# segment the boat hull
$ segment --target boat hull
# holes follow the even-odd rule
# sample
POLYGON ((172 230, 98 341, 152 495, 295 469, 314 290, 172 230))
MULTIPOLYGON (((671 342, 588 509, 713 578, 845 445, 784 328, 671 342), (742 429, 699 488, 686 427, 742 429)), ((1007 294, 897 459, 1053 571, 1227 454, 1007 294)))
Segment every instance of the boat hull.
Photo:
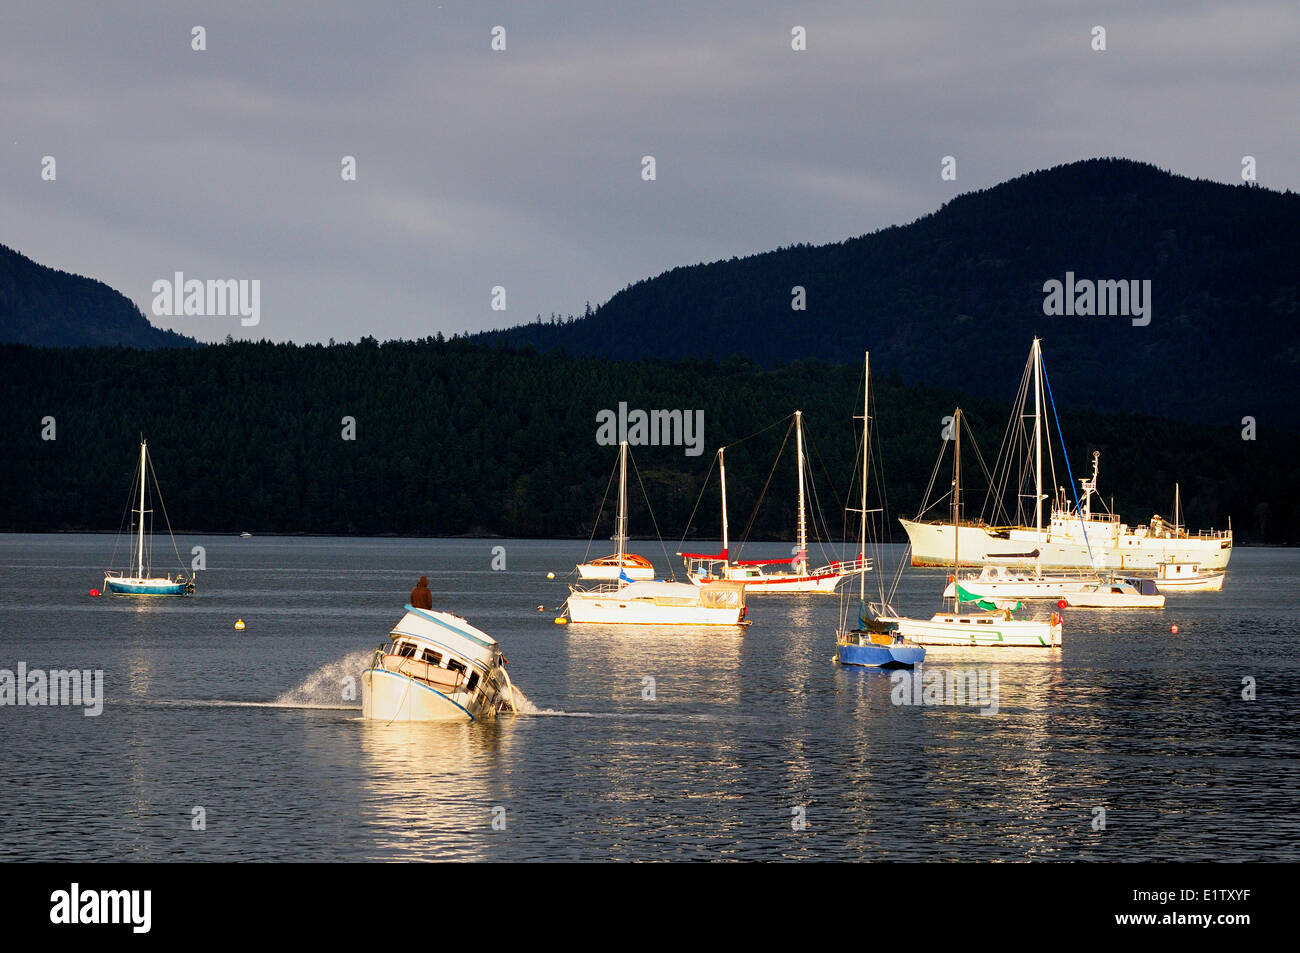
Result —
POLYGON ((1062 598, 1070 608, 1159 609, 1165 607, 1165 595, 1149 595, 1126 593, 1113 593, 1106 591, 1083 591, 1066 593, 1062 598))
POLYGON ((996 613, 962 615, 938 614, 929 620, 902 618, 891 618, 901 636, 919 645, 952 646, 1014 647, 1056 648, 1061 645, 1062 626, 1059 622, 1051 623, 1029 620, 1007 619, 996 613))
POLYGON ((1232 554, 1232 538, 1215 536, 1167 538, 1118 532, 1118 524, 1096 523, 1090 525, 1087 542, 1045 532, 1043 540, 1038 540, 1035 529, 1024 528, 996 531, 988 527, 962 525, 954 542, 953 525, 900 520, 910 539, 913 566, 951 567, 956 550, 963 566, 979 566, 990 562, 1012 567, 1031 568, 1037 565, 1044 569, 1086 569, 1155 570, 1161 562, 1194 562, 1209 569, 1224 569, 1232 554))
POLYGON ((616 581, 620 579, 620 573, 633 581, 648 581, 654 578, 654 568, 632 567, 622 567, 605 565, 579 564, 577 570, 580 578, 585 580, 600 581, 616 581))
MULTIPOLYGON (((746 595, 785 593, 816 593, 834 595, 840 582, 853 574, 795 575, 771 575, 728 578, 728 581, 742 582, 746 588, 746 595)), ((688 577, 692 583, 698 586, 718 581, 716 577, 693 574, 688 577)))
POLYGON ((1157 584, 1162 591, 1175 592, 1222 591, 1225 577, 1225 573, 1219 573, 1202 579, 1169 579, 1161 578, 1157 580, 1157 584))
POLYGON ((865 667, 898 668, 912 667, 924 660, 925 651, 924 647, 905 645, 847 644, 841 643, 838 647, 836 659, 841 665, 865 667))
POLYGON ((105 578, 105 591, 113 594, 147 596, 186 596, 188 586, 184 583, 178 583, 163 579, 151 580, 130 580, 115 578, 105 578))
POLYGON ((415 679, 384 669, 369 668, 362 673, 362 718, 388 722, 449 721, 474 721, 483 714, 461 703, 467 700, 462 693, 447 695, 415 679), (457 694, 462 696, 458 702, 457 694))
POLYGON ((641 600, 620 600, 617 593, 598 596, 571 594, 567 604, 568 620, 572 623, 587 624, 715 626, 737 626, 743 624, 743 608, 711 608, 693 605, 682 606, 645 603, 641 600))

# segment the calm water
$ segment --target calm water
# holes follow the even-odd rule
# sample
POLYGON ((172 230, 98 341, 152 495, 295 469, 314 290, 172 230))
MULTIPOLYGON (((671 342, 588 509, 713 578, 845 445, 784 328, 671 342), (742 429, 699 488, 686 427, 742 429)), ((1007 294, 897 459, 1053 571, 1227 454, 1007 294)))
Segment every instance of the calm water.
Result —
MULTIPOLYGON (((1300 684, 1295 648, 1300 551, 1238 549, 1223 592, 1172 596, 1164 612, 1066 611, 1065 648, 1008 655, 931 648, 926 670, 982 667, 998 672, 999 712, 985 717, 972 707, 893 705, 889 674, 831 665, 838 602, 825 596, 751 599, 752 626, 743 631, 605 629, 552 623, 582 542, 186 537, 208 551, 198 597, 187 600, 91 599, 113 546, 112 536, 0 536, 0 667, 104 669, 107 703, 97 719, 76 708, 0 707, 0 859, 252 860, 395 859, 915 859, 1300 860, 1296 722, 1300 684), (429 575, 437 607, 462 615, 500 640, 514 677, 540 712, 483 724, 388 726, 366 723, 340 690, 400 616, 406 593, 420 573, 429 575), (506 547, 507 571, 489 568, 495 545, 506 547), (195 806, 206 809, 206 831, 190 829, 195 806), (1257 700, 1240 698, 1245 676, 1256 679, 1257 700), (1106 809, 1106 830, 1092 830, 1097 807, 1106 809), (655 700, 642 698, 646 677, 654 678, 655 700), (806 829, 794 830, 796 806, 806 815, 806 829)), ((932 611, 944 573, 908 569, 897 603, 906 612, 932 611)), ((745 556, 787 554, 788 547, 751 544, 745 556)), ((663 552, 647 542, 638 549, 665 569, 663 552)))

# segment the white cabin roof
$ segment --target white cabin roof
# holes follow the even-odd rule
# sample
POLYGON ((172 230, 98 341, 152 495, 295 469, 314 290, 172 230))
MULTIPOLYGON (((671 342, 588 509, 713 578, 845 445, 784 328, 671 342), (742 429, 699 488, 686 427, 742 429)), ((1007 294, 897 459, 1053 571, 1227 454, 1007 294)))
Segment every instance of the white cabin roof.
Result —
POLYGON ((394 639, 404 636, 437 644, 464 656, 489 664, 498 652, 498 644, 493 638, 475 627, 462 618, 446 612, 419 609, 406 605, 407 612, 392 630, 391 635, 394 639))

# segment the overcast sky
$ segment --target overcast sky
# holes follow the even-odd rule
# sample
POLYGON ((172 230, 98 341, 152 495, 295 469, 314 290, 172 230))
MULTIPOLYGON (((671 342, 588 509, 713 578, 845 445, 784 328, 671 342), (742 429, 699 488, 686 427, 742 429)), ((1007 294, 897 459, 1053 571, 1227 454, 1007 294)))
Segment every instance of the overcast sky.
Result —
POLYGON ((1261 183, 1300 190, 1300 5, 1293 0, 1246 2, 926 2, 542 3, 125 3, 67 4, 45 0, 0 11, 0 241, 46 265, 99 278, 131 297, 156 323, 207 340, 236 336, 304 341, 403 338, 510 325, 599 304, 626 285, 677 265, 755 253, 789 243, 837 241, 927 214, 952 196, 1043 167, 1100 155, 1130 156, 1194 177, 1239 182, 1242 155, 1255 155, 1261 183), (153 318, 151 285, 178 270, 188 277, 260 279, 261 324, 250 329, 224 317, 153 318), (941 181, 940 162, 949 153, 957 159, 957 182, 941 181), (357 181, 340 177, 344 155, 357 157, 357 181), (1105 26, 1107 51, 1091 50, 1093 26, 1105 26), (806 28, 807 51, 791 50, 793 27, 806 28), (41 181, 42 157, 55 157, 57 179, 41 181), (491 310, 491 290, 505 287, 507 311, 491 310), (193 26, 206 28, 206 51, 191 50, 193 26), (492 51, 492 29, 505 27, 506 51, 492 51), (641 178, 645 155, 655 156, 656 180, 641 178))

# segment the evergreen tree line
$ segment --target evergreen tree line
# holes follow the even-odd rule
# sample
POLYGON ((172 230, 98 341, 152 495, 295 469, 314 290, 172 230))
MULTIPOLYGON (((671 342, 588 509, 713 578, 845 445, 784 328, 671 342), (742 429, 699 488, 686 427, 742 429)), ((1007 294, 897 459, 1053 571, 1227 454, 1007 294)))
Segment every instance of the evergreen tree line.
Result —
MULTIPOLYGON (((717 538, 720 517, 714 454, 718 446, 746 439, 727 452, 730 519, 736 537, 749 525, 751 538, 792 539, 795 530, 795 477, 788 414, 804 411, 817 499, 835 541, 844 531, 843 501, 853 478, 861 388, 861 362, 840 367, 807 360, 765 369, 746 360, 620 361, 550 355, 469 341, 429 339, 413 342, 306 345, 236 342, 195 349, 41 349, 3 344, 0 528, 6 531, 115 530, 120 523, 142 434, 148 439, 167 509, 176 531, 277 533, 608 537, 612 531, 614 447, 597 443, 597 413, 618 408, 704 410, 704 453, 688 457, 681 447, 632 447, 631 532, 638 536, 717 538), (346 417, 355 419, 355 439, 344 439, 346 417), (608 489, 610 495, 598 524, 597 508, 608 489), (766 482, 764 505, 753 510, 766 482)), ((1180 482, 1186 521, 1193 528, 1233 526, 1242 542, 1290 543, 1300 536, 1300 515, 1292 502, 1297 456, 1294 440, 1263 428, 1255 440, 1243 440, 1240 429, 1080 409, 1073 394, 1053 381, 1074 475, 1087 475, 1093 449, 1103 451, 1101 491, 1131 525, 1171 511, 1174 482, 1180 482)), ((990 465, 1009 416, 1014 380, 1000 401, 906 382, 895 374, 873 374, 874 432, 896 540, 904 538, 893 517, 914 515, 935 465, 944 417, 960 404, 990 465)), ((981 476, 971 448, 964 458, 966 500, 979 500, 981 476)), ((1067 482, 1058 447, 1058 486, 1067 482)))

